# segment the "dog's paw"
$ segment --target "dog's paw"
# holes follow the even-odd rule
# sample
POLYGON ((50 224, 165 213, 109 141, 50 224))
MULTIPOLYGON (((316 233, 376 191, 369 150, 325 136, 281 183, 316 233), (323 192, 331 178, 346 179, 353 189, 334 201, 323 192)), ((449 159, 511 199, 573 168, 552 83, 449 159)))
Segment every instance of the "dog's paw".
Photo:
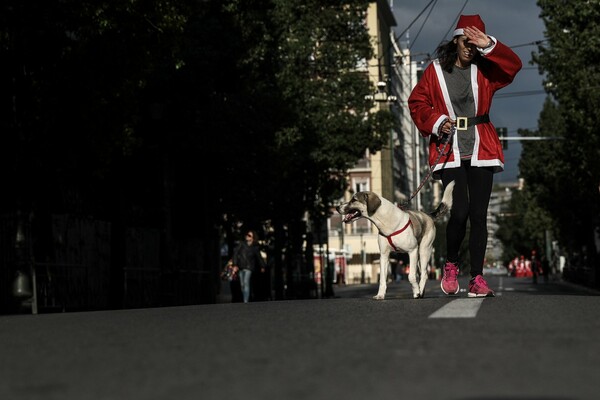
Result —
POLYGON ((373 299, 378 300, 382 300, 386 297, 384 296, 386 295, 378 294, 374 296, 373 295, 373 299))

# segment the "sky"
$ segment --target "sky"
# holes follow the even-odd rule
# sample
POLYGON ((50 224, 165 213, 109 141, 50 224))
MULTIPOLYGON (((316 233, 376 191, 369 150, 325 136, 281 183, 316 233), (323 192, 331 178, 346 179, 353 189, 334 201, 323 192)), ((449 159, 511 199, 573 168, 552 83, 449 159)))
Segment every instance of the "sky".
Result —
MULTIPOLYGON (((531 43, 544 39, 545 25, 539 16, 540 11, 536 0, 389 0, 397 25, 394 29, 403 48, 409 47, 415 59, 422 60, 427 53, 433 55, 437 46, 441 41, 450 39, 459 15, 479 14, 485 23, 487 33, 512 48, 521 59, 524 68, 517 74, 513 83, 497 92, 492 104, 490 116, 495 127, 506 127, 508 136, 518 136, 517 129, 537 129, 538 119, 546 96, 543 91, 543 78, 539 73, 537 67, 531 64, 531 54, 539 48, 531 43)), ((508 148, 505 152, 505 171, 495 175, 495 183, 507 183, 516 182, 518 178, 518 164, 521 152, 521 142, 512 140, 508 142, 508 148)))

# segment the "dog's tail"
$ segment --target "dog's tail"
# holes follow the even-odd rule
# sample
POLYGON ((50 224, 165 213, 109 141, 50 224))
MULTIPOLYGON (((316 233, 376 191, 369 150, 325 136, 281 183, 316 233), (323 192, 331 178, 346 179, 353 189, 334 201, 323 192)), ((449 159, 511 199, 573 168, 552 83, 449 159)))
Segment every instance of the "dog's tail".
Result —
POLYGON ((429 215, 435 220, 437 220, 447 213, 452 208, 453 190, 455 185, 455 181, 451 181, 446 187, 444 191, 442 200, 435 211, 434 211, 429 215))

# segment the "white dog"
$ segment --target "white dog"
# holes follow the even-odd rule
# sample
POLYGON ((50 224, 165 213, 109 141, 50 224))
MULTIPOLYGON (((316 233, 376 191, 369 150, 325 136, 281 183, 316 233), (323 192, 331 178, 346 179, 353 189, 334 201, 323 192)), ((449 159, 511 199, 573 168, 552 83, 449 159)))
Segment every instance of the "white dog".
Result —
POLYGON ((409 282, 411 283, 414 298, 422 298, 427 280, 426 268, 430 258, 436 233, 435 222, 452 208, 452 193, 455 182, 453 181, 445 188, 442 200, 436 210, 429 214, 420 211, 404 210, 394 204, 388 200, 370 191, 365 191, 354 194, 350 201, 337 207, 337 211, 344 216, 344 223, 350 223, 360 218, 367 218, 376 226, 379 231, 378 243, 380 251, 380 270, 379 289, 377 295, 373 298, 380 300, 385 298, 387 287, 387 277, 390 253, 394 251, 409 254, 410 262, 409 282), (417 270, 420 276, 417 283, 417 270))

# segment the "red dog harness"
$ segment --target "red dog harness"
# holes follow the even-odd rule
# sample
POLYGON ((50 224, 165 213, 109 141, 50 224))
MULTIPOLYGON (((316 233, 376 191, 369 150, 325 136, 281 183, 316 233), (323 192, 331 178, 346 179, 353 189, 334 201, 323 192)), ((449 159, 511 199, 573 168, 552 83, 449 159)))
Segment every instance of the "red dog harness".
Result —
POLYGON ((386 237, 387 240, 390 245, 394 250, 394 251, 398 251, 398 250, 392 241, 392 237, 401 233, 407 229, 412 223, 412 222, 409 218, 409 220, 405 226, 399 230, 396 231, 387 236, 380 233, 382 236, 386 237))

